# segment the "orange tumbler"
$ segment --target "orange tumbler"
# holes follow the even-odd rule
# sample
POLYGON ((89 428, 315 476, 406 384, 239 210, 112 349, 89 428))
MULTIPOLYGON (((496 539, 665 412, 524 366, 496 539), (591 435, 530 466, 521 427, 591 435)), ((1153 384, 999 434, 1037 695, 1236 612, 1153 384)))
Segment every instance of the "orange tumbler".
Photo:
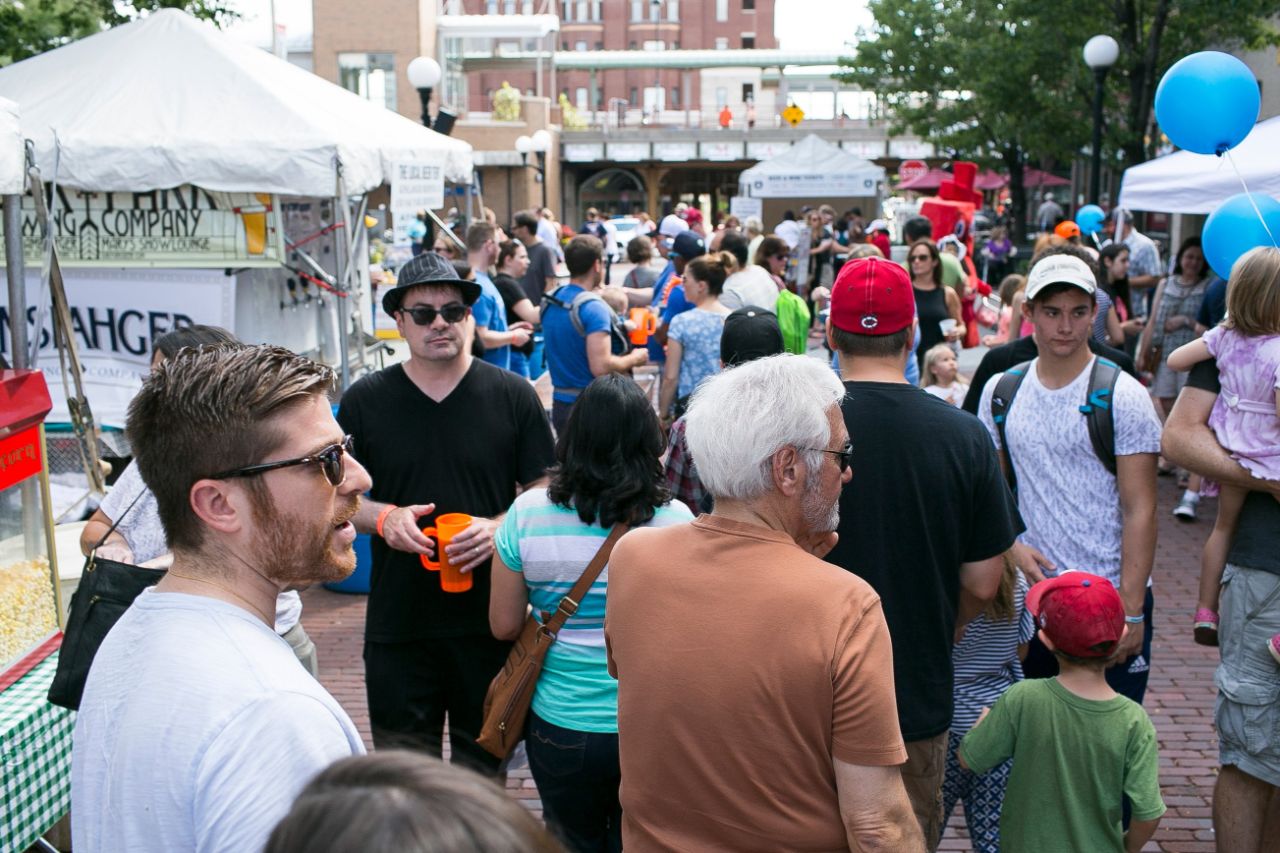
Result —
POLYGON ((650 336, 656 332, 658 327, 658 318, 647 308, 640 307, 630 309, 630 319, 635 326, 629 334, 631 342, 637 346, 646 344, 650 336))
POLYGON ((435 525, 422 530, 424 535, 435 538, 438 543, 438 561, 433 561, 425 554, 420 555, 421 564, 427 569, 440 571, 441 589, 446 592, 455 593, 466 592, 472 588, 473 580, 470 572, 460 572, 452 566, 445 552, 446 547, 456 535, 467 529, 471 524, 473 519, 470 515, 459 513, 450 513, 437 516, 435 525))

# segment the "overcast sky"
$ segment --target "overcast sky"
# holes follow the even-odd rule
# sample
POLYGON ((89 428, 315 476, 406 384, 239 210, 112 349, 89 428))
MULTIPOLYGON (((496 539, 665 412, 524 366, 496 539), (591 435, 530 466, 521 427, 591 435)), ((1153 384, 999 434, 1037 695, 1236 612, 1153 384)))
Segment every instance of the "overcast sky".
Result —
MULTIPOLYGON (((801 50, 840 51, 854 36, 859 25, 868 25, 870 21, 864 0, 776 0, 775 31, 782 48, 801 50)), ((270 0, 234 0, 233 4, 243 16, 230 30, 238 36, 263 45, 270 41, 270 0)), ((293 36, 311 30, 311 0, 276 0, 277 17, 293 36)))

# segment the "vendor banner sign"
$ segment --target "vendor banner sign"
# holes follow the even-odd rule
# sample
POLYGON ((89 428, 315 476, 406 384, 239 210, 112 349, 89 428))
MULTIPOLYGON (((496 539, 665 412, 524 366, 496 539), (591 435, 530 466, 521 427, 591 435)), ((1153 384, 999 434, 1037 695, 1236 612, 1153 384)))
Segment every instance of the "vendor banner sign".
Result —
MULTIPOLYGON (((191 186, 142 193, 124 192, 96 193, 57 188, 56 210, 52 197, 46 201, 54 216, 53 225, 60 264, 64 267, 275 267, 285 256, 276 200, 265 194, 216 193, 191 186)), ((33 201, 29 195, 22 199, 22 237, 26 264, 37 268, 43 264, 43 237, 33 201)), ((3 258, 3 244, 0 240, 0 258, 3 258)))
POLYGON ((444 207, 444 152, 424 153, 413 160, 397 161, 393 164, 391 187, 391 209, 393 221, 395 245, 410 245, 409 226, 416 218, 419 211, 438 210, 444 207))
MULTIPOLYGON (((129 403, 150 368, 154 339, 174 329, 195 324, 208 324, 234 331, 236 277, 209 270, 67 270, 64 277, 73 333, 84 372, 85 391, 98 424, 123 428, 129 403)), ((27 271, 28 337, 40 340, 36 366, 44 373, 53 404, 49 422, 69 422, 58 353, 53 341, 48 291, 42 296, 45 304, 41 328, 36 329, 41 282, 38 270, 27 271)), ((0 302, 0 353, 12 360, 8 305, 0 302)))

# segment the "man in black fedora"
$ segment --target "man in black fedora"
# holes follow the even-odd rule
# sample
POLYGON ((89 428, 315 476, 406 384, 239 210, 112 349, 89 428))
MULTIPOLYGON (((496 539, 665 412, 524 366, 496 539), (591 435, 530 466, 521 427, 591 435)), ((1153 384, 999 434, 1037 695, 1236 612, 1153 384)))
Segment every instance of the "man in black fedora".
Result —
POLYGON ((439 755, 447 712, 453 758, 485 772, 496 770, 497 760, 476 745, 486 687, 505 660, 510 645, 491 637, 488 620, 489 574, 494 532, 520 486, 527 489, 541 483, 554 458, 550 426, 536 394, 526 379, 472 357, 470 307, 482 293, 479 284, 459 279, 452 263, 434 253, 423 253, 401 268, 397 285, 383 295, 382 304, 409 346, 409 359, 361 379, 344 394, 337 420, 354 439, 354 454, 369 469, 374 485, 354 520, 358 530, 372 534, 372 580, 367 613, 364 654, 371 725, 375 748, 408 747, 439 755), (463 593, 443 593, 438 573, 424 570, 421 556, 437 557, 435 543, 420 531, 439 514, 464 513, 475 518, 470 527, 454 538, 445 551, 453 566, 473 572, 473 588, 463 593))

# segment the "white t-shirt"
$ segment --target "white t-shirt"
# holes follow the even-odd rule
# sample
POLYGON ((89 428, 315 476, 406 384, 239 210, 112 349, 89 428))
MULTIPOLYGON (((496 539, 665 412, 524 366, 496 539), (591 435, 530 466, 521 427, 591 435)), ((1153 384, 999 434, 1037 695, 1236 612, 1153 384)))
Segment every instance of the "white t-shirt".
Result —
POLYGON ((924 387, 924 391, 958 408, 962 407, 964 398, 967 394, 969 386, 957 380, 946 386, 933 384, 924 387))
MULTIPOLYGON (((158 513, 157 499, 145 484, 135 461, 131 461, 108 492, 100 506, 101 511, 112 521, 120 520, 117 530, 125 539, 133 553, 135 564, 141 564, 167 553, 169 549, 166 535, 158 513)), ((275 631, 282 636, 298 624, 303 609, 298 591, 284 591, 278 596, 275 619, 275 631)))
POLYGON ((365 752, 359 734, 345 711, 301 665, 286 642, 243 609, 212 598, 151 590, 143 592, 108 634, 92 664, 74 731, 72 763, 73 839, 75 850, 171 853, 177 851, 241 853, 260 850, 303 786, 336 759, 365 752))
POLYGON ((792 251, 799 245, 802 233, 802 227, 796 220, 784 220, 777 225, 774 230, 774 235, 782 239, 792 251))
MULTIPOLYGON (((1122 519, 1117 480, 1097 457, 1088 434, 1087 419, 1078 409, 1084 402, 1093 361, 1092 357, 1078 377, 1065 387, 1049 391, 1038 379, 1038 359, 1034 360, 1007 413, 1005 428, 1018 485, 1018 507, 1027 529, 1020 539, 1041 552, 1061 570, 1080 570, 1102 575, 1119 587, 1122 519)), ((1113 402, 1116 456, 1160 452, 1161 424, 1146 389, 1131 376, 1121 373, 1116 384, 1113 402)), ((978 414, 999 448, 1000 440, 991 415, 991 397, 1001 374, 994 375, 984 387, 978 414)))
POLYGON ((760 266, 751 264, 744 269, 734 273, 726 279, 720 299, 721 304, 732 310, 748 306, 760 307, 772 313, 776 312, 776 305, 779 291, 777 285, 770 274, 760 266))

